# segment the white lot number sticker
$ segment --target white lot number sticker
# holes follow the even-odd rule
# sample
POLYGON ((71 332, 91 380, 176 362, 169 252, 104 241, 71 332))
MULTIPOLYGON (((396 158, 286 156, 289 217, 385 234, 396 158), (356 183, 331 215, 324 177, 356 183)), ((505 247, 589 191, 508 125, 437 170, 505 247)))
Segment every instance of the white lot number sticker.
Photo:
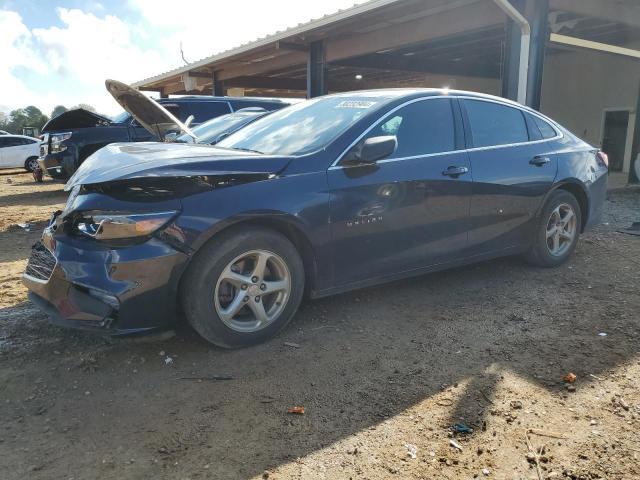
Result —
POLYGON ((376 103, 372 101, 356 101, 352 100, 350 101, 343 101, 336 105, 336 108, 344 108, 361 109, 365 109, 369 108, 376 103))

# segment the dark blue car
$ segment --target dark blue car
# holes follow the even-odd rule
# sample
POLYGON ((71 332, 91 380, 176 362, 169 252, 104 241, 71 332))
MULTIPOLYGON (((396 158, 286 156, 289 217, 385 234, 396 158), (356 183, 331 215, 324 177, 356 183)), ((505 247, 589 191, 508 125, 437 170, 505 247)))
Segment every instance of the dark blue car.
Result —
POLYGON ((239 347, 265 340, 288 324, 306 293, 313 298, 500 256, 522 254, 532 263, 545 267, 559 266, 571 256, 581 232, 599 220, 605 196, 608 170, 606 156, 542 114, 497 97, 459 91, 401 89, 342 93, 295 104, 252 123, 213 146, 187 144, 125 143, 106 146, 86 161, 65 186, 71 193, 64 211, 55 214, 30 258, 24 278, 32 300, 61 324, 120 334, 159 329, 173 322, 180 310, 203 337, 221 347, 239 347))

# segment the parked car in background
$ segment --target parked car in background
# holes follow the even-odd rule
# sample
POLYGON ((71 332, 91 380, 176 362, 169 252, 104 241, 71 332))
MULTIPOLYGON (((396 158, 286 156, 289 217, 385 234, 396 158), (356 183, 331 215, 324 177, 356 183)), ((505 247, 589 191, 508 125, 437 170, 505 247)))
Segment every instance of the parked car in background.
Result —
POLYGON ((10 133, 6 131, 2 130, 0 130, 0 135, 9 135, 10 133))
POLYGON ((24 168, 29 171, 33 171, 38 166, 37 162, 40 148, 40 140, 36 138, 20 135, 2 134, 0 137, 0 168, 24 168))
MULTIPOLYGON (((75 109, 63 113, 49 121, 43 128, 43 139, 39 163, 45 174, 55 178, 68 178, 82 163, 90 155, 104 146, 114 142, 134 142, 158 140, 157 134, 153 135, 136 121, 127 111, 113 119, 82 109, 75 109)), ((277 99, 271 99, 200 96, 187 96, 183 97, 156 100, 182 122, 193 116, 193 126, 215 117, 233 112, 242 108, 258 106, 267 110, 277 110, 289 104, 277 99)))
POLYGON ((181 308, 189 322, 206 340, 223 347, 241 347, 265 340, 283 328, 295 314, 305 291, 313 298, 501 256, 519 254, 535 265, 551 268, 565 263, 572 254, 583 231, 599 221, 607 191, 607 157, 546 116, 512 101, 470 92, 427 89, 394 89, 343 93, 308 100, 261 118, 212 146, 168 143, 114 144, 100 150, 83 163, 64 188, 71 193, 63 211, 54 214, 39 243, 35 245, 24 276, 31 300, 60 324, 116 334, 148 331, 170 325, 181 308))
POLYGON ((173 141, 181 143, 194 143, 214 145, 228 136, 255 121, 271 113, 271 112, 259 107, 247 107, 232 113, 212 119, 193 128, 192 132, 195 138, 188 134, 184 133, 176 137, 173 141))

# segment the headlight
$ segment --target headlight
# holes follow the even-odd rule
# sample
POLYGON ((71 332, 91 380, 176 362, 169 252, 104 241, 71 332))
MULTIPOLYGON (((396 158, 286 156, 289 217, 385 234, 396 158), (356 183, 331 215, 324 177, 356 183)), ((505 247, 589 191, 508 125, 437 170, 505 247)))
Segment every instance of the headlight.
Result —
POLYGON ((63 133, 58 133, 50 135, 50 140, 51 144, 50 151, 52 153, 56 153, 64 151, 67 147, 65 145, 61 145, 62 142, 68 139, 72 136, 72 132, 67 132, 63 133))
POLYGON ((148 236, 167 224, 178 213, 175 211, 139 214, 100 212, 86 212, 82 213, 80 218, 75 222, 75 228, 78 232, 98 240, 114 240, 148 236))

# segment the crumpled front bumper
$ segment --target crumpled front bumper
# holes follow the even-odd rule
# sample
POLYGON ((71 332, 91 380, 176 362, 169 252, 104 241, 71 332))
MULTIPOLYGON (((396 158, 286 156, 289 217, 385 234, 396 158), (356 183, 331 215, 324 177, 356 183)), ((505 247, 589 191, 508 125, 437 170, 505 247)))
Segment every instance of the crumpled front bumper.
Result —
MULTIPOLYGON (((56 153, 50 153, 43 156, 38 159, 39 166, 47 176, 54 178, 64 178, 68 177, 68 173, 65 170, 65 152, 60 152, 56 153)), ((73 163, 73 159, 69 159, 66 163, 73 163)))
POLYGON ((52 323, 64 326, 99 331, 112 334, 129 334, 164 328, 173 322, 177 313, 177 298, 178 282, 187 260, 187 255, 174 249, 157 238, 152 238, 142 243, 124 247, 112 248, 100 245, 94 240, 54 233, 50 226, 44 231, 40 246, 36 244, 33 249, 44 248, 53 256, 48 259, 54 262, 42 261, 43 250, 39 250, 40 258, 34 258, 34 252, 22 280, 28 288, 30 299, 51 317, 52 323))

